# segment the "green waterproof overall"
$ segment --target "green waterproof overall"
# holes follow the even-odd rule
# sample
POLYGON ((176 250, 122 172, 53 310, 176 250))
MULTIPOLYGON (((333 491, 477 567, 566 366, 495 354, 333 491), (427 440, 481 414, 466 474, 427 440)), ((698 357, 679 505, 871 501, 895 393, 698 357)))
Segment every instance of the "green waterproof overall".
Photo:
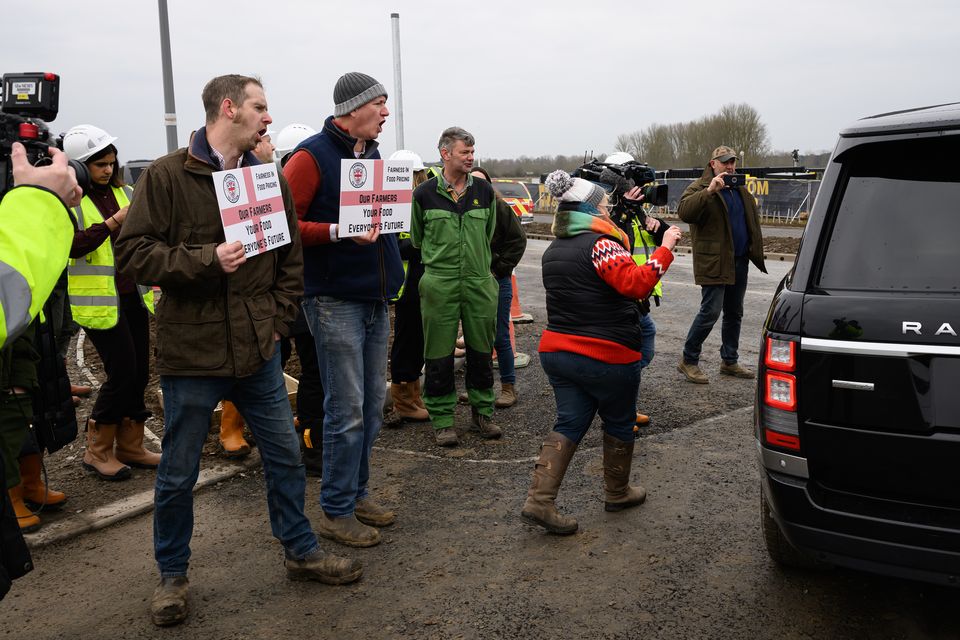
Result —
POLYGON ((458 324, 462 323, 466 349, 466 385, 470 403, 481 415, 492 416, 494 402, 492 356, 498 299, 498 286, 490 271, 492 239, 496 221, 496 202, 493 188, 486 181, 475 181, 468 175, 465 191, 455 200, 441 176, 426 182, 415 191, 411 223, 411 240, 420 249, 425 271, 419 285, 424 335, 425 378, 423 399, 435 429, 452 428, 457 398, 454 379, 454 350, 458 332, 458 324))

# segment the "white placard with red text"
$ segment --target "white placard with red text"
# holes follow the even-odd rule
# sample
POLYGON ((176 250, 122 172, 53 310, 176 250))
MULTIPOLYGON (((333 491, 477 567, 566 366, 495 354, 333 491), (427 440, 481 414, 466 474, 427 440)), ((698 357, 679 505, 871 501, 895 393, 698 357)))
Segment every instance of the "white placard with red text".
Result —
POLYGON ((230 170, 214 172, 212 176, 219 204, 226 242, 240 241, 244 245, 245 257, 254 256, 290 243, 291 239, 280 187, 277 166, 274 162, 230 170))
POLYGON ((374 160, 354 160, 344 159, 341 163, 341 188, 338 237, 351 237, 366 234, 373 225, 378 225, 382 235, 410 231, 413 175, 412 161, 374 160))

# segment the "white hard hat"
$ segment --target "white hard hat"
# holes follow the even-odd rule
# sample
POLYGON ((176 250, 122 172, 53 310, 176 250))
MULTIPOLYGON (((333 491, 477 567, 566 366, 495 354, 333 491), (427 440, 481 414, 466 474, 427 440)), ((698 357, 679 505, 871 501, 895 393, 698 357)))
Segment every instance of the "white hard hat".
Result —
POLYGON ((413 165, 413 171, 419 171, 424 170, 425 166, 420 156, 416 153, 409 150, 402 149, 394 152, 388 159, 391 160, 412 161, 413 165))
POLYGON ((82 162, 104 149, 118 139, 96 126, 83 124, 72 127, 64 136, 63 141, 64 151, 70 159, 82 162))
POLYGON ((270 138, 275 146, 276 157, 280 159, 295 148, 302 141, 316 133, 314 129, 304 124, 294 123, 284 127, 275 138, 270 138))
POLYGON ((629 153, 622 151, 617 151, 607 156, 604 162, 611 165, 618 165, 634 161, 634 157, 629 153))

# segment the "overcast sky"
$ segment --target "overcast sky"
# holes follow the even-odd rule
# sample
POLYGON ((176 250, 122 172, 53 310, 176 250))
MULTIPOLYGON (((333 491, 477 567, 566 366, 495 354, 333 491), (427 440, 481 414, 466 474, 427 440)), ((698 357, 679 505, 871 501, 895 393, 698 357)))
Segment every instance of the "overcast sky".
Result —
MULTIPOLYGON (((618 135, 653 124, 686 121, 710 114, 726 103, 745 102, 757 109, 767 126, 773 149, 832 150, 839 129, 857 118, 886 111, 960 100, 956 62, 960 57, 960 3, 945 0, 881 1, 708 2, 696 0, 666 2, 586 0, 453 2, 356 0, 352 2, 168 0, 179 141, 184 146, 191 131, 204 124, 200 92, 207 79, 225 73, 256 74, 263 80, 275 130, 297 121, 319 128, 333 109, 332 90, 337 77, 350 70, 371 74, 388 88, 393 113, 379 139, 385 156, 397 148, 390 12, 400 13, 405 145, 429 161, 437 159, 436 142, 444 127, 458 124, 475 134, 480 158, 611 151, 618 135)), ((6 7, 0 57, 3 72, 50 71, 61 75, 60 115, 50 126, 55 134, 81 123, 96 124, 116 136, 121 160, 156 157, 166 152, 157 2, 150 0, 108 1, 29 0, 14 19, 11 5, 6 7)))

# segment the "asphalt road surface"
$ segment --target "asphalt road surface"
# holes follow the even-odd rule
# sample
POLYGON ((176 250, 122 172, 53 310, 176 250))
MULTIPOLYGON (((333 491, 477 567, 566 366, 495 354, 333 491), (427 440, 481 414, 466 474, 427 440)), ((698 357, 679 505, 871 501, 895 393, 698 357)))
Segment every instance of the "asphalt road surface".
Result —
MULTIPOLYGON (((664 304, 653 312, 659 328, 656 359, 644 374, 639 407, 654 418, 638 442, 632 478, 647 487, 650 497, 642 507, 618 513, 604 513, 598 429, 592 429, 574 458, 557 502, 562 510, 579 518, 580 532, 570 537, 553 537, 520 522, 519 512, 530 478, 531 460, 555 416, 552 392, 536 360, 536 342, 546 323, 539 265, 546 241, 531 241, 518 274, 523 310, 534 315, 535 323, 517 326, 518 348, 532 356, 531 366, 518 371, 519 406, 495 414, 506 436, 492 444, 465 433, 461 448, 443 451, 433 445, 428 424, 383 430, 373 457, 372 492, 398 512, 398 524, 384 530, 384 544, 365 550, 323 547, 362 560, 367 571, 357 584, 341 587, 289 582, 284 575, 280 545, 269 534, 262 473, 256 468, 197 493, 191 571, 191 613, 185 625, 160 631, 149 622, 148 603, 157 578, 152 556, 150 513, 35 551, 36 571, 19 580, 0 605, 3 621, 0 637, 19 638, 424 638, 960 638, 957 615, 958 591, 842 570, 815 572, 783 571, 768 560, 760 534, 758 473, 751 424, 753 382, 719 377, 719 327, 706 343, 701 363, 711 379, 709 386, 686 383, 675 369, 688 325, 699 304, 699 288, 692 283, 690 256, 680 255, 666 276, 664 304)), ((773 263, 768 276, 751 269, 741 343, 741 362, 755 365, 760 329, 771 295, 789 264, 773 263)), ((308 480, 308 514, 317 517, 318 479, 308 480)), ((469 410, 458 407, 458 424, 466 424, 469 410)))
MULTIPOLYGON (((763 235, 766 237, 793 237, 798 238, 802 236, 804 227, 800 226, 770 225, 763 225, 763 235)), ((542 214, 538 213, 534 215, 534 222, 552 223, 553 218, 553 214, 542 214)), ((689 228, 688 224, 679 220, 673 219, 668 222, 679 227, 682 231, 687 232, 689 228)))

